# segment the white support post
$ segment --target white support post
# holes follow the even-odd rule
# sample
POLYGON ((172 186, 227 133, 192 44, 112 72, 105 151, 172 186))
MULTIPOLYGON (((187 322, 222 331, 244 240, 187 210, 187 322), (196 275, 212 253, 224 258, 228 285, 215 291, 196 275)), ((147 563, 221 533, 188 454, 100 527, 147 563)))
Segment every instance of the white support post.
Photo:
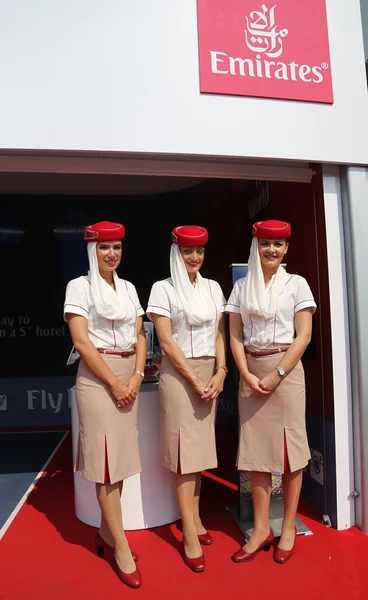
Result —
POLYGON ((338 530, 347 529, 355 524, 355 516, 354 501, 350 495, 354 487, 353 437, 350 352, 348 304, 342 202, 339 170, 338 166, 323 166, 323 180, 329 279, 332 347, 334 408, 335 442, 336 446, 337 526, 338 530))
POLYGON ((367 308, 368 276, 366 255, 363 249, 367 235, 368 213, 368 168, 351 166, 342 168, 340 172, 342 187, 344 226, 347 267, 347 279, 349 299, 350 341, 352 392, 355 489, 354 488, 355 508, 355 525, 368 535, 368 440, 368 318, 367 308))

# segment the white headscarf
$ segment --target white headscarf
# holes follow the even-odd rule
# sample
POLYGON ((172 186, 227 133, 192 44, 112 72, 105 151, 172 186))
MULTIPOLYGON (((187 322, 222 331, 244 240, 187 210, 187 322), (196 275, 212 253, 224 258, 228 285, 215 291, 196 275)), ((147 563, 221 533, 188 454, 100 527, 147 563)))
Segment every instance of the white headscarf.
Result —
POLYGON ((201 325, 205 322, 215 319, 216 315, 216 309, 208 288, 199 272, 196 275, 196 286, 194 287, 190 281, 187 270, 178 245, 172 243, 170 255, 170 265, 171 277, 175 291, 191 325, 201 325))
POLYGON ((97 313, 103 317, 110 320, 128 320, 134 316, 135 308, 129 296, 124 282, 119 279, 115 271, 113 274, 115 286, 115 291, 100 274, 98 264, 96 252, 97 242, 88 242, 87 247, 90 268, 89 275, 91 282, 91 291, 92 297, 97 313))
POLYGON ((278 297, 288 278, 288 276, 284 268, 280 265, 277 271, 266 288, 258 249, 258 240, 255 236, 252 241, 248 265, 248 273, 243 284, 242 290, 241 303, 246 309, 247 312, 260 316, 266 319, 274 318, 277 308, 278 297))

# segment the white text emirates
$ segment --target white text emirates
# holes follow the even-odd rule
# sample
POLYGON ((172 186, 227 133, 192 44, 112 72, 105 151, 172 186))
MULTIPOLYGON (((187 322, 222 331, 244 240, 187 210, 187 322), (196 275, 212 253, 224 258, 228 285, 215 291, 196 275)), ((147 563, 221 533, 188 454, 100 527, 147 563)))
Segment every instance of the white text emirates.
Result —
POLYGON ((327 64, 323 63, 323 66, 311 66, 304 64, 300 65, 294 61, 288 64, 281 62, 277 62, 270 60, 262 60, 261 55, 257 54, 255 60, 248 58, 243 59, 230 57, 226 53, 217 51, 210 51, 211 59, 211 69, 213 74, 236 75, 262 78, 297 81, 302 81, 308 83, 314 83, 319 84, 323 82, 322 68, 328 68, 327 64))

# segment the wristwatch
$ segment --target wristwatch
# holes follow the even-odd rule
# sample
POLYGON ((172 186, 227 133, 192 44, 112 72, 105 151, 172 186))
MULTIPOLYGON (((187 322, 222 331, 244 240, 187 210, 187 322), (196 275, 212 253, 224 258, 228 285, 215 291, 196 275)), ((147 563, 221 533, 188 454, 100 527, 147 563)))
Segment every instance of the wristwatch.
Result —
POLYGON ((224 365, 219 365, 218 367, 217 365, 216 372, 220 369, 223 369, 227 375, 228 371, 228 370, 226 366, 224 365))
POLYGON ((278 373, 278 375, 282 378, 284 378, 285 377, 287 373, 286 373, 285 369, 284 369, 281 367, 277 366, 276 369, 278 373))
POLYGON ((142 380, 145 376, 144 372, 140 371, 141 370, 136 370, 135 373, 139 374, 142 378, 142 380))

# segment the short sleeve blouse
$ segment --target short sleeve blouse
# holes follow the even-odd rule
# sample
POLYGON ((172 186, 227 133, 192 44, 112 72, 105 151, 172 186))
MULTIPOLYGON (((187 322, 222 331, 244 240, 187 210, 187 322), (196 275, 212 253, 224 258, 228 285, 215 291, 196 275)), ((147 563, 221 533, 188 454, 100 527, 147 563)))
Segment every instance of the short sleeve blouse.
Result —
POLYGON ((126 286, 130 301, 134 306, 135 309, 132 317, 128 320, 110 320, 103 317, 97 313, 92 299, 90 282, 88 276, 83 276, 72 280, 68 283, 66 291, 64 309, 64 320, 67 313, 72 313, 85 317, 88 322, 88 331, 89 337, 93 344, 98 348, 126 350, 133 348, 137 341, 136 324, 137 317, 141 316, 145 313, 140 304, 138 296, 134 285, 128 281, 119 279, 119 282, 126 286))
POLYGON ((220 286, 215 280, 204 279, 209 288, 211 299, 216 309, 216 313, 215 319, 197 326, 190 325, 182 306, 175 292, 171 278, 154 283, 152 287, 148 303, 147 312, 147 317, 152 318, 152 314, 156 314, 170 318, 172 323, 173 338, 183 351, 187 358, 195 358, 207 356, 211 357, 216 356, 216 338, 220 317, 225 308, 226 302, 220 286))
POLYGON ((243 285, 245 278, 239 279, 234 286, 226 306, 226 312, 241 314, 243 325, 243 341, 245 346, 251 346, 257 350, 265 349, 284 344, 291 344, 294 338, 295 332, 295 314, 302 309, 312 307, 314 312, 316 308, 316 304, 310 288, 306 280, 302 277, 298 275, 290 275, 284 287, 279 296, 278 301, 278 307, 274 318, 266 320, 259 316, 253 314, 249 314, 245 306, 241 305, 241 294, 243 285))

